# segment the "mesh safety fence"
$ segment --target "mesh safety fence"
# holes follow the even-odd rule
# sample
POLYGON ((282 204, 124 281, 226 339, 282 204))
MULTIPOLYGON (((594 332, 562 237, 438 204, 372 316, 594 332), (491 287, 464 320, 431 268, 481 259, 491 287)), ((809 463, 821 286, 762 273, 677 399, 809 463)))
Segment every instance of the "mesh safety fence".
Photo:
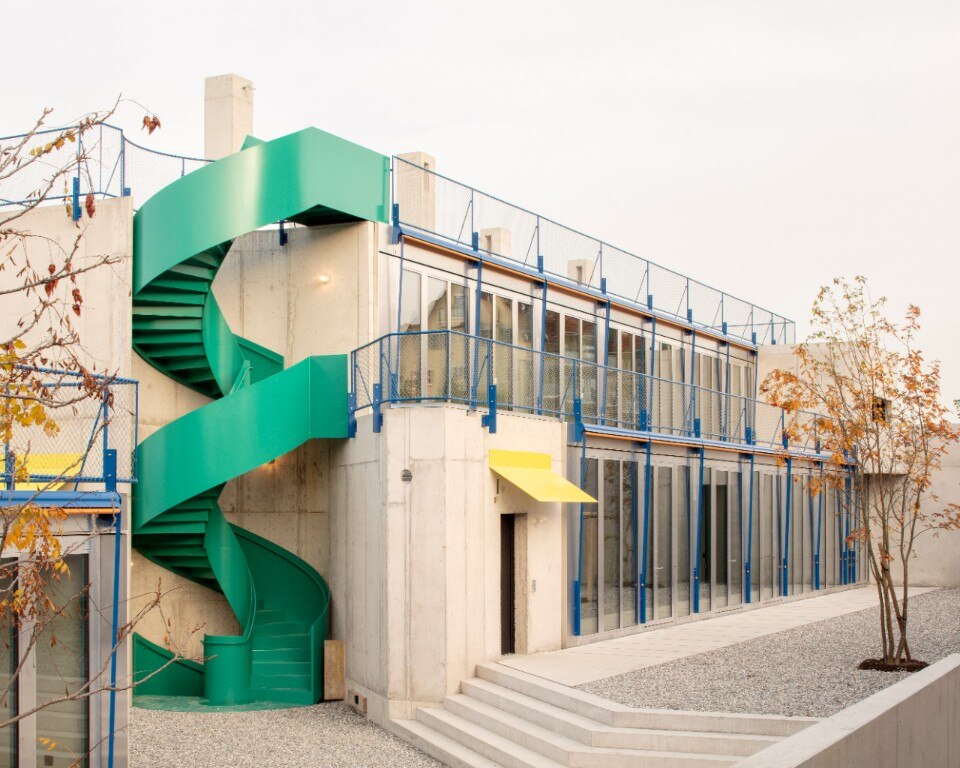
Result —
POLYGON ((598 291, 605 289, 609 296, 749 342, 762 344, 795 342, 795 327, 792 321, 554 221, 453 180, 403 158, 394 157, 394 203, 399 225, 456 245, 477 250, 598 291))
POLYGON ((352 352, 351 379, 357 412, 383 402, 446 402, 466 404, 472 407, 541 414, 572 420, 579 416, 585 424, 777 449, 783 448, 785 428, 792 448, 812 452, 818 447, 814 429, 790 428, 797 420, 814 426, 819 416, 803 413, 790 418, 778 407, 743 396, 632 371, 457 332, 440 330, 389 334, 352 352))
POLYGON ((40 385, 38 390, 15 386, 5 393, 8 406, 15 401, 21 408, 30 409, 42 405, 46 415, 45 421, 13 422, 11 439, 3 444, 4 460, 0 486, 11 487, 10 471, 15 472, 15 483, 45 483, 69 489, 76 483, 106 483, 105 451, 110 448, 117 451, 116 481, 126 483, 136 482, 135 451, 137 436, 137 385, 135 381, 99 378, 93 394, 83 386, 82 378, 74 373, 31 369, 30 380, 40 385))
POLYGON ((7 171, 0 180, 0 205, 25 205, 42 197, 49 202, 68 200, 74 196, 74 178, 79 183, 76 192, 83 200, 89 193, 101 197, 118 197, 128 194, 134 195, 136 205, 140 205, 165 186, 209 162, 202 159, 169 154, 141 146, 127 139, 121 129, 108 124, 102 124, 87 130, 73 140, 56 141, 68 129, 60 128, 0 139, 0 147, 4 152, 15 153, 22 160, 15 172, 7 171), (38 157, 31 156, 31 150, 50 148, 38 157))

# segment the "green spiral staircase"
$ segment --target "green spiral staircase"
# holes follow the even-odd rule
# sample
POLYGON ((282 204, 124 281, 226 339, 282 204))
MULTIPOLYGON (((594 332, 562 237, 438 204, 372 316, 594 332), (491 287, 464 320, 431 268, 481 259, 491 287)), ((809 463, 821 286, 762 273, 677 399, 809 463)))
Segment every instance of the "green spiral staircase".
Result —
POLYGON ((310 357, 284 370, 282 357, 230 332, 210 287, 235 237, 284 219, 310 226, 366 220, 385 222, 388 205, 389 158, 313 128, 265 143, 249 138, 242 151, 198 170, 167 186, 144 204, 134 218, 133 345, 138 354, 164 374, 214 400, 150 434, 137 448, 138 483, 133 498, 132 532, 135 549, 162 567, 223 594, 239 625, 240 635, 204 637, 204 664, 172 660, 170 652, 138 635, 134 641, 134 671, 138 696, 189 696, 209 705, 241 705, 250 703, 311 704, 321 700, 323 643, 327 636, 330 594, 325 581, 309 564, 273 543, 230 523, 217 504, 225 482, 261 466, 313 439, 348 437, 348 388, 346 355, 310 357))

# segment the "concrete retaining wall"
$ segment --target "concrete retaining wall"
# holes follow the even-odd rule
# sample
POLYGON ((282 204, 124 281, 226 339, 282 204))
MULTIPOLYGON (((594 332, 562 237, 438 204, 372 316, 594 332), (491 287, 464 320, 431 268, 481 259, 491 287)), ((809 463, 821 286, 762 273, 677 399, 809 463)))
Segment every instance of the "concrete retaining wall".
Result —
POLYGON ((945 659, 801 732, 736 764, 735 768, 852 768, 857 765, 875 768, 953 768, 960 765, 960 654, 953 654, 945 659))

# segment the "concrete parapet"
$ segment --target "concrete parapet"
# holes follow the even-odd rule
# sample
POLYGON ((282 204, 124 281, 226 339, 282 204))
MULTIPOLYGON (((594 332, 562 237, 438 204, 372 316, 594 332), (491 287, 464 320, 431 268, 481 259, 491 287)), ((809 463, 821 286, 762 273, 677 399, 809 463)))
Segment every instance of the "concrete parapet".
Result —
POLYGON ((734 768, 839 768, 843 766, 870 766, 874 768, 951 768, 960 765, 960 654, 954 654, 801 732, 736 764, 734 768))

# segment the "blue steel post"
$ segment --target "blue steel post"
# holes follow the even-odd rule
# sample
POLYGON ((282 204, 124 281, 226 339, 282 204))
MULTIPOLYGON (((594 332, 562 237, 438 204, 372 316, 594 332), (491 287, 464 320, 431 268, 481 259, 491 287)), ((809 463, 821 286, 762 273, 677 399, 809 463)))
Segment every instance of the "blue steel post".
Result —
MULTIPOLYGON (((605 306, 604 327, 604 334, 603 365, 602 374, 603 382, 599 417, 601 426, 606 424, 606 408, 608 388, 609 344, 611 304, 608 299, 605 306)), ((606 278, 601 278, 601 284, 602 292, 606 294, 606 278)))
MULTIPOLYGON (((577 577, 572 589, 573 609, 573 634, 577 636, 581 635, 581 593, 583 557, 582 552, 583 544, 584 502, 579 503, 579 521, 577 559, 577 577)), ((584 490, 586 483, 586 440, 583 440, 581 446, 580 475, 580 487, 584 490)))
POLYGON ((78 175, 72 178, 72 218, 74 222, 79 221, 81 217, 80 200, 80 179, 78 175))
POLYGON ((703 507, 704 456, 705 451, 701 445, 699 452, 699 478, 697 492, 697 518, 695 551, 690 559, 694 562, 693 582, 693 613, 700 613, 700 561, 702 545, 703 507))
MULTIPOLYGON (((787 452, 786 462, 787 478, 785 504, 785 524, 783 536, 781 583, 781 595, 787 595, 788 589, 788 570, 790 543, 790 533, 792 509, 792 456, 787 452)), ((785 450, 789 450, 787 437, 784 433, 783 442, 785 450)))
MULTIPOLYGON (((637 592, 638 596, 638 614, 641 623, 645 623, 648 619, 646 615, 646 593, 649 537, 650 507, 650 500, 652 489, 651 443, 648 439, 646 443, 643 491, 643 540, 640 548, 642 559, 640 573, 640 588, 637 592)), ((634 506, 636 506, 636 493, 634 489, 634 506)), ((633 530, 637 530, 636 524, 633 530)))
POLYGON ((487 427, 490 433, 496 433, 497 425, 497 386, 493 377, 493 340, 487 339, 487 397, 488 413, 481 417, 481 425, 487 427))
MULTIPOLYGON (((539 385, 537 391, 537 406, 536 413, 542 416, 543 402, 543 394, 545 382, 545 356, 548 294, 548 282, 545 278, 542 283, 541 321, 539 365, 539 385)), ((538 267, 542 274, 542 257, 538 254, 538 267)), ((539 248, 539 234, 538 236, 538 250, 539 248)))
MULTIPOLYGON (((656 340, 657 319, 654 315, 651 320, 651 339, 650 350, 649 371, 646 372, 652 377, 657 375, 655 368, 656 340)), ((651 384, 649 390, 647 411, 648 417, 648 423, 651 423, 654 418, 654 390, 657 388, 651 384)))
MULTIPOLYGON (((108 768, 113 768, 114 762, 116 719, 117 653, 119 641, 119 616, 122 534, 122 509, 118 508, 114 518, 115 532, 115 543, 113 578, 113 598, 111 628, 110 691, 109 695, 108 768)), ((107 480, 107 490, 116 491, 117 463, 117 453, 115 449, 108 449, 104 455, 104 473, 107 480)))
POLYGON ((825 492, 823 478, 824 471, 822 461, 820 464, 820 491, 817 496, 817 522, 816 543, 814 557, 814 586, 815 590, 821 589, 821 576, 820 572, 821 560, 821 550, 823 535, 824 521, 823 498, 825 492))
MULTIPOLYGON (((690 382, 690 422, 692 426, 697 417, 697 397, 696 376, 697 372, 696 357, 696 332, 691 329, 690 382)), ((695 436, 699 437, 699 433, 695 436)))
POLYGON ((481 303, 482 291, 482 277, 483 261, 478 259, 476 266, 477 271, 476 282, 474 317, 474 337, 473 374, 471 377, 471 384, 469 396, 470 403, 469 406, 471 410, 475 410, 477 406, 479 379, 479 345, 478 340, 480 336, 481 303))
MULTIPOLYGON (((744 591, 745 603, 751 603, 752 575, 752 553, 754 502, 754 482, 755 454, 751 452, 749 458, 749 474, 748 491, 749 495, 748 508, 747 545, 745 559, 745 589, 744 591)), ((748 444, 750 439, 748 430, 748 444)))

